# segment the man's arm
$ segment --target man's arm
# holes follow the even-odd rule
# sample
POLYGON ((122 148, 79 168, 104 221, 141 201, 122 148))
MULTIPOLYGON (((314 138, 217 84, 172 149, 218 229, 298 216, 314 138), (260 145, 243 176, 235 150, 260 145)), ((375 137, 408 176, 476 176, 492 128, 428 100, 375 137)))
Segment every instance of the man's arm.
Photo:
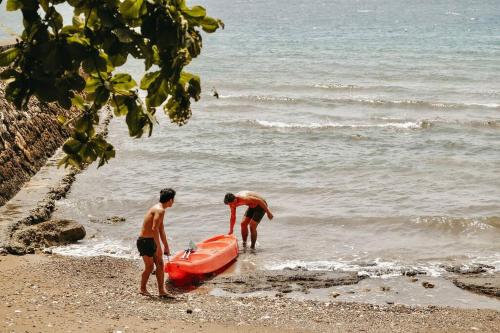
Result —
POLYGON ((231 212, 230 215, 230 229, 228 234, 230 235, 233 234, 234 224, 235 226, 236 214, 236 207, 232 205, 230 207, 231 212))
POLYGON ((160 237, 162 242, 164 246, 164 251, 163 251, 165 255, 170 256, 170 251, 166 235, 163 221, 162 221, 160 229, 160 237))
POLYGON ((160 226, 162 225, 163 215, 159 211, 155 209, 153 213, 153 223, 152 227, 154 239, 157 247, 161 246, 160 241, 160 226))

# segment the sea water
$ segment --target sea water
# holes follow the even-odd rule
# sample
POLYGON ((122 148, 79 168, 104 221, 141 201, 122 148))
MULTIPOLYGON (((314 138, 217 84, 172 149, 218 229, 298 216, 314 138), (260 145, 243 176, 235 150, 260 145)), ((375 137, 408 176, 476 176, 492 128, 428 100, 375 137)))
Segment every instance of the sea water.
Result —
MULTIPOLYGON (((70 194, 58 203, 55 217, 73 218, 87 228, 87 238, 77 245, 58 249, 62 253, 78 255, 108 255, 138 258, 135 242, 146 210, 157 202, 160 189, 172 186, 177 192, 175 205, 166 212, 165 227, 172 250, 183 250, 191 240, 200 241, 215 234, 229 232, 229 210, 223 203, 224 193, 250 189, 264 195, 275 217, 261 221, 254 263, 262 268, 276 269, 301 266, 310 269, 339 269, 360 271, 373 276, 397 276, 402 270, 415 269, 439 276, 446 265, 483 263, 500 270, 500 7, 497 1, 357 1, 293 0, 267 1, 201 0, 188 3, 205 5, 209 15, 222 19, 226 28, 214 34, 203 34, 203 53, 187 70, 202 76, 202 101, 193 104, 193 117, 187 125, 179 128, 160 112, 152 138, 130 139, 123 117, 111 121, 109 140, 116 148, 117 157, 99 170, 92 166, 77 177, 70 194), (113 216, 125 217, 125 222, 114 224, 94 222, 113 216)), ((142 65, 134 63, 122 70, 131 71, 138 80, 144 73, 142 65)), ((20 31, 12 17, 2 8, 2 23, 20 31)), ((238 222, 245 208, 238 208, 238 222)), ((4 28, 2 38, 9 37, 4 28)))

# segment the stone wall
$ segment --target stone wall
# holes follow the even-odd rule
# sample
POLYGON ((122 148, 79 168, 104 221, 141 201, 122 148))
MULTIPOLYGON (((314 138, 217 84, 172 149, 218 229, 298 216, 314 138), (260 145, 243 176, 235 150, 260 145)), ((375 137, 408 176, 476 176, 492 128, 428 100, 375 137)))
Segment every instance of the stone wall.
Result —
POLYGON ((41 104, 34 97, 30 100, 27 111, 18 110, 5 99, 5 83, 0 80, 0 206, 4 205, 10 198, 16 194, 24 183, 29 180, 64 141, 68 134, 62 128, 55 118, 59 115, 69 116, 69 112, 54 105, 41 104))

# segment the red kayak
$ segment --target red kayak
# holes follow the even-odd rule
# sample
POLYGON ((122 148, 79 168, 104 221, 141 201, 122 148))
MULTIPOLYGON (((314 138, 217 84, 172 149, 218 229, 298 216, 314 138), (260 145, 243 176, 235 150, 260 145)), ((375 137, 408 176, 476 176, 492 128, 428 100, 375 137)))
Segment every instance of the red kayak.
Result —
POLYGON ((190 249, 178 252, 164 265, 164 270, 169 276, 169 280, 180 280, 192 275, 201 275, 214 272, 223 267, 238 257, 238 246, 236 237, 233 235, 217 235, 197 244, 195 249, 190 249))

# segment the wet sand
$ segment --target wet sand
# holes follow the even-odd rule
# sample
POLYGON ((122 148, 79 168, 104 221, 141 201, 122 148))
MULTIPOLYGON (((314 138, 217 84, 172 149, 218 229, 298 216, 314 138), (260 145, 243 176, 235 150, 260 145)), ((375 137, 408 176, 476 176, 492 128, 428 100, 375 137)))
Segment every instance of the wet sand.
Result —
MULTIPOLYGON (((230 297, 213 295, 214 291, 225 285, 234 286, 244 284, 236 281, 241 278, 232 275, 233 282, 228 284, 228 273, 211 279, 198 287, 189 289, 168 287, 174 298, 166 299, 140 296, 137 292, 142 263, 136 260, 128 260, 105 257, 82 258, 37 254, 18 257, 9 255, 0 257, 0 282, 2 286, 0 293, 0 331, 73 332, 95 331, 104 332, 135 332, 150 331, 183 332, 343 332, 351 331, 380 332, 498 332, 500 325, 500 311, 485 309, 464 309, 430 306, 420 307, 391 304, 380 305, 340 302, 334 297, 322 301, 284 297, 288 291, 280 289, 292 279, 294 284, 300 286, 300 281, 319 280, 307 274, 299 275, 288 272, 273 281, 283 281, 268 289, 283 296, 240 297, 234 294, 230 297)), ((329 284, 339 280, 334 276, 329 276, 319 282, 329 284)), ((152 293, 156 293, 153 276, 148 287, 152 293)), ((354 282, 348 274, 341 277, 347 281, 354 282)))

